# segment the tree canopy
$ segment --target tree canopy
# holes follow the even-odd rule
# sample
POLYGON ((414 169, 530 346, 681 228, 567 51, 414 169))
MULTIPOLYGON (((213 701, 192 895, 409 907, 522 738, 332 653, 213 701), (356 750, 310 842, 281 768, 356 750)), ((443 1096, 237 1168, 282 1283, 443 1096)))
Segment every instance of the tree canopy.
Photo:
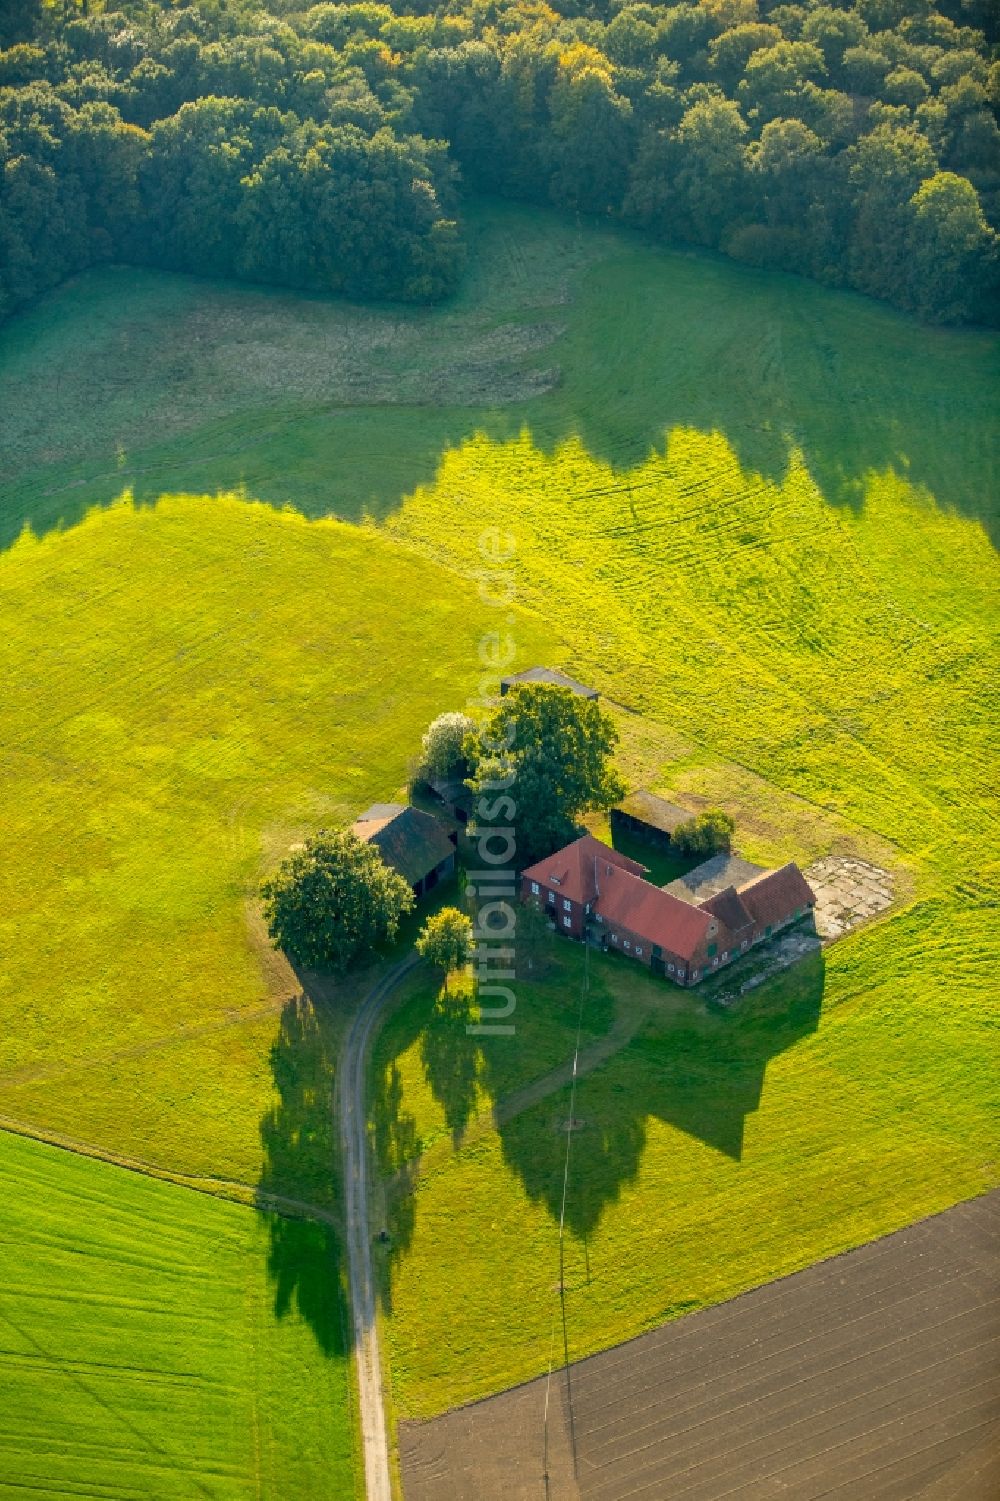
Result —
POLYGON ((671 843, 678 853, 695 856, 709 856, 718 852, 731 850, 732 836, 735 831, 735 823, 731 816, 718 809, 709 809, 678 825, 671 834, 671 843))
POLYGON ((933 321, 998 320, 997 228, 1000 223, 1000 14, 992 0, 845 0, 835 5, 722 0, 652 4, 618 0, 452 1, 412 15, 408 4, 301 4, 289 0, 90 0, 85 4, 0 0, 0 320, 79 268, 114 259, 366 297, 432 302, 454 290, 463 265, 461 186, 635 223, 663 241, 700 244, 757 265, 786 268, 883 298, 933 321))
POLYGON ((400 919, 414 904, 413 892, 405 879, 384 863, 377 849, 347 830, 318 833, 292 852, 262 888, 265 917, 272 942, 293 960, 309 966, 343 970, 361 954, 395 939, 400 919))
POLYGON ((583 813, 608 808, 625 794, 625 785, 610 761, 619 737, 613 721, 595 700, 584 699, 565 687, 525 682, 511 687, 484 723, 465 743, 474 771, 468 784, 478 798, 477 814, 482 823, 503 826, 507 819, 515 832, 517 862, 523 866, 543 856, 574 837, 576 822, 583 813))
POLYGON ((467 960, 473 940, 473 927, 470 918, 457 907, 445 907, 427 919, 416 941, 417 952, 430 963, 445 973, 447 986, 447 976, 467 960))
POLYGON ((475 723, 470 716, 460 711, 451 711, 439 715, 430 725, 422 738, 422 769, 425 775, 434 778, 444 778, 464 766, 464 746, 466 739, 475 729, 475 723))

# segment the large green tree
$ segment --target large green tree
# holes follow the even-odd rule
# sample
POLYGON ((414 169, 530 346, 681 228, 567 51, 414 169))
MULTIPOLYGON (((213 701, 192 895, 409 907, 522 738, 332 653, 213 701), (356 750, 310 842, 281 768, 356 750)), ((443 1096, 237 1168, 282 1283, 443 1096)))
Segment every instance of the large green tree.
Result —
MULTIPOLYGON (((478 798, 474 817, 478 829, 511 827, 516 843, 516 860, 522 866, 543 856, 574 837, 576 824, 582 814, 607 808, 624 796, 625 786, 611 759, 619 738, 614 722, 595 700, 586 699, 561 686, 525 682, 509 690, 479 730, 468 738, 465 750, 475 770, 468 784, 478 798)), ((492 849, 497 853, 503 846, 494 842, 492 849)))
POLYGON ((429 726, 422 738, 421 768, 429 777, 440 778, 446 777, 455 772, 456 768, 464 767, 464 746, 467 737, 475 731, 475 721, 462 711, 450 711, 437 716, 429 726))
POLYGON ((446 991, 450 973, 466 962, 473 943, 473 925, 467 914, 454 907, 445 907, 427 919, 416 941, 417 952, 431 964, 444 972, 446 991))
POLYGON ((912 219, 908 238, 910 257, 910 294, 914 308, 931 321, 962 321, 983 312, 982 304, 997 276, 1000 242, 986 221, 976 190, 968 180, 950 172, 939 172, 923 182, 911 201, 912 219))
POLYGON ((895 296, 895 300, 907 301, 910 278, 910 232, 913 218, 910 201, 923 179, 933 176, 936 167, 934 153, 926 138, 909 125, 901 128, 886 123, 861 139, 849 153, 849 179, 853 188, 855 209, 848 249, 848 269, 853 286, 876 296, 895 296))
POLYGON ((0 47, 7 47, 14 43, 31 37, 41 15, 42 7, 42 0, 0 0, 0 47))
POLYGON ((293 851, 262 888, 265 917, 272 942, 296 962, 341 971, 360 955, 395 939, 400 919, 414 904, 414 895, 406 880, 384 863, 377 849, 346 830, 319 833, 306 841, 301 849, 293 851))

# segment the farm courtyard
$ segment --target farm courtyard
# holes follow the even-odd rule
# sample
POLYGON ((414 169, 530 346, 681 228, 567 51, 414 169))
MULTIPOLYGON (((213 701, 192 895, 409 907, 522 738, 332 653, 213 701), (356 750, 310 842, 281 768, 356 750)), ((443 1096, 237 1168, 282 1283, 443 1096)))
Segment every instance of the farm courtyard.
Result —
MULTIPOLYGON (((0 448, 3 452, 0 654, 7 829, 0 909, 0 1125, 108 1157, 100 1163, 0 1133, 22 1273, 4 1289, 2 1361, 14 1373, 0 1471, 53 1496, 85 1460, 93 1493, 149 1494, 135 1451, 193 1452, 208 1494, 340 1498, 359 1482, 343 1337, 339 1167, 330 1108, 342 1035, 371 977, 297 976, 267 948, 254 898, 261 877, 304 833, 401 791, 426 722, 475 693, 483 633, 509 629, 522 666, 548 661, 597 686, 618 717, 626 777, 690 807, 726 806, 747 859, 887 873, 893 903, 835 943, 759 985, 733 1009, 664 986, 612 956, 591 956, 566 1218, 564 1357, 579 1358, 996 1186, 996 601, 995 337, 928 330, 865 300, 515 209, 480 207, 474 268, 457 300, 436 311, 369 308, 134 271, 93 273, 0 332, 0 448), (513 600, 500 612, 481 597, 479 538, 492 527, 514 537, 513 600), (273 1409, 281 1381, 312 1396, 300 1469, 286 1470, 301 1434, 273 1409), (13 1469, 27 1429, 62 1446, 49 1475, 13 1469), (134 1396, 94 1396, 146 1369, 149 1423, 125 1437, 134 1396), (107 1233, 81 1287, 77 1247, 100 1215, 107 1233), (215 1344, 219 1319, 238 1328, 232 1370, 215 1344), (95 1308, 140 1308, 104 1325, 95 1308)), ((377 1204, 393 1234, 379 1261, 383 1347, 394 1418, 428 1417, 546 1371, 559 1295, 558 1217, 583 951, 547 944, 518 992, 515 1036, 477 1041, 465 1033, 462 991, 446 1003, 427 973, 411 975, 377 1044, 369 1073, 377 1204)))

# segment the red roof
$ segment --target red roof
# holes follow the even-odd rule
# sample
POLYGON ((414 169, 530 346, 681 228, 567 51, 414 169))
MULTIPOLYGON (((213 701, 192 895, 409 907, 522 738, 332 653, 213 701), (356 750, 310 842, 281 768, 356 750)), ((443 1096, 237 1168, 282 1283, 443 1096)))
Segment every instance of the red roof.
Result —
POLYGON ((691 961, 710 937, 726 946, 730 935, 744 932, 751 923, 760 929, 781 924, 801 908, 814 904, 815 896, 796 864, 790 863, 777 870, 765 872, 738 888, 731 885, 701 904, 687 901, 643 879, 647 868, 590 836, 586 835, 524 871, 522 876, 581 905, 590 904, 595 915, 682 959, 691 961))
POLYGON ((712 922, 711 915, 629 872, 615 872, 603 875, 594 909, 607 921, 619 924, 635 935, 689 961, 706 938, 712 922))
POLYGON ((815 903, 815 895, 796 864, 791 862, 776 870, 767 872, 739 888, 739 898, 758 927, 774 926, 785 921, 797 910, 815 903))
POLYGON ((730 885, 698 905, 701 910, 711 913, 731 932, 738 933, 753 923, 753 918, 746 908, 734 886, 730 885))
POLYGON ((597 890, 597 883, 607 870, 618 869, 637 877, 645 872, 646 867, 623 855, 589 835, 586 835, 524 871, 523 876, 548 888, 557 890, 572 901, 583 904, 594 901, 597 890))

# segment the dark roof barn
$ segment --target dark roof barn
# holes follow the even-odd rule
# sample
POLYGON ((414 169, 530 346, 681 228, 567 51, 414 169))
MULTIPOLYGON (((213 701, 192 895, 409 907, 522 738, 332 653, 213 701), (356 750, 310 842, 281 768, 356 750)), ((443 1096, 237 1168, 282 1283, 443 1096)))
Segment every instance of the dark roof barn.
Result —
POLYGON ((357 837, 377 847, 384 861, 415 887, 431 873, 454 856, 454 846, 439 821, 421 810, 408 805, 377 803, 360 815, 351 830, 357 837))
POLYGON ((571 678, 557 670, 544 667, 532 667, 519 673, 502 678, 500 682, 500 690, 501 696, 505 695, 511 688, 521 684, 537 683, 568 688, 575 694, 590 700, 596 700, 599 696, 597 691, 571 678))

